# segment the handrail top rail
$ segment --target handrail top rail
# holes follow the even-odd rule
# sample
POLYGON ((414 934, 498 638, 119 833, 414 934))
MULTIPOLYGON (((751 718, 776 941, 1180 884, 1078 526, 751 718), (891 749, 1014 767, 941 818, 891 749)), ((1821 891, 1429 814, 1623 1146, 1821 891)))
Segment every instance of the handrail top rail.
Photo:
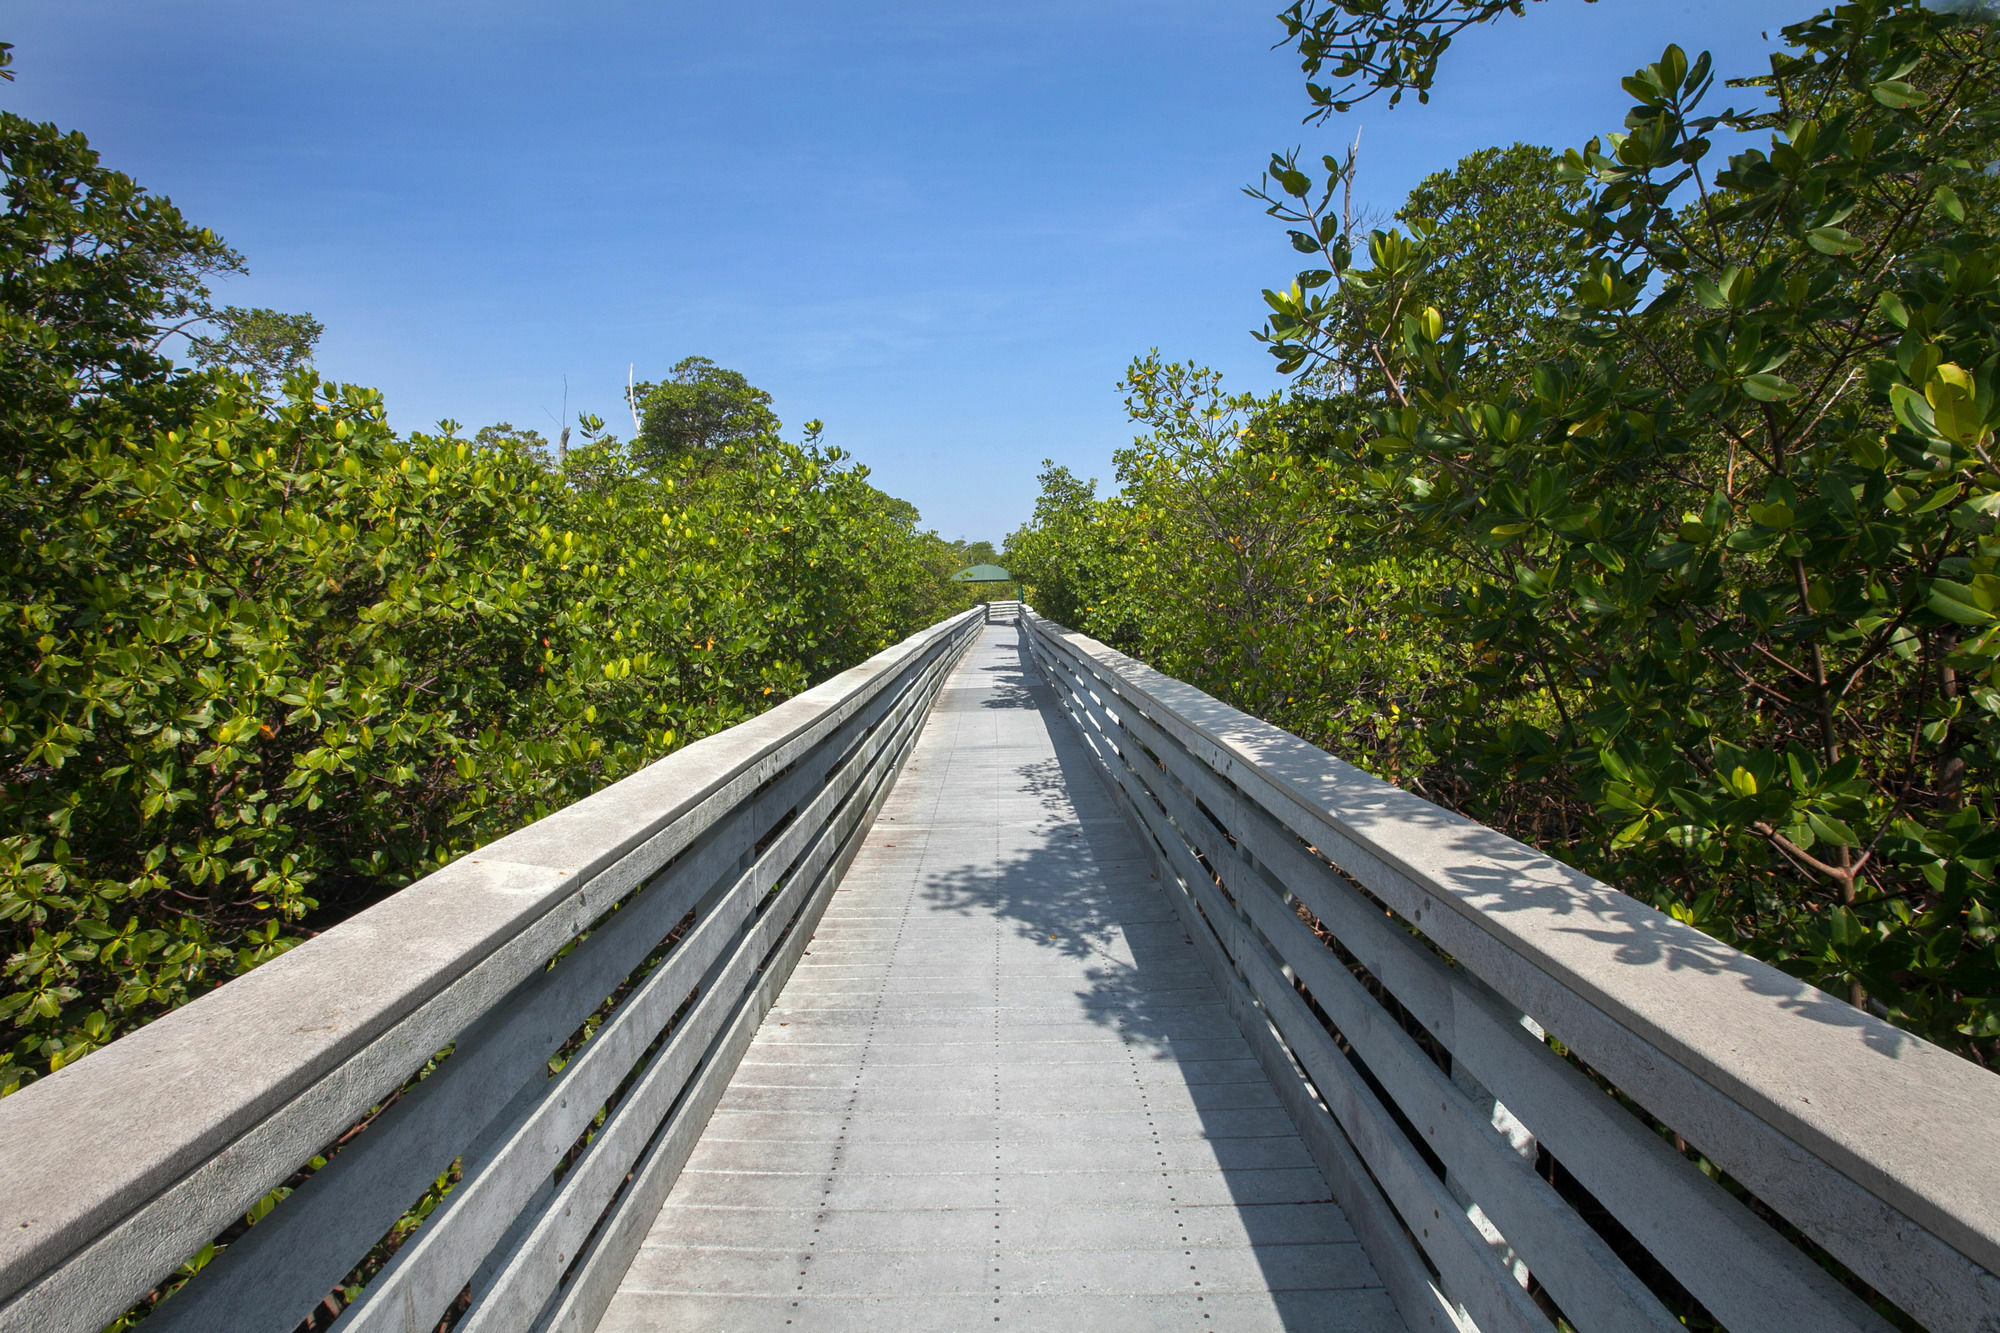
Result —
MULTIPOLYGON (((1317 827, 1350 842, 1494 943, 1559 983, 1762 1121, 1994 1273, 2000 1271, 2000 1075, 1851 1006, 1498 831, 1429 802, 1087 636, 1058 625, 1027 607, 1034 628, 1059 640, 1148 712, 1152 721, 1311 844, 1317 827)), ((1508 998, 1534 1016, 1538 996, 1509 993, 1508 998)))
POLYGON ((975 608, 935 624, 754 718, 690 744, 587 797, 469 853, 259 967, 0 1101, 0 1300, 27 1283, 321 1080, 530 926, 555 911, 573 911, 572 936, 742 799, 864 705, 910 665, 979 614, 975 608))

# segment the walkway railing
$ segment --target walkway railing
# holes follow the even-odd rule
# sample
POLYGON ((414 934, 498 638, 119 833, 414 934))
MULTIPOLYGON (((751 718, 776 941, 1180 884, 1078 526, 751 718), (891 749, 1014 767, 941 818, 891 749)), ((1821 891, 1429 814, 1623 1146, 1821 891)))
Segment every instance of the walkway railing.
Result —
POLYGON ((429 1329, 456 1304, 459 1330, 593 1328, 759 1022, 787 977, 908 749, 944 676, 984 619, 974 610, 942 623, 754 720, 694 744, 587 799, 483 848, 249 974, 0 1102, 0 1331, 98 1329, 190 1262, 207 1263, 145 1321, 150 1330, 290 1330, 334 1292, 411 1208, 432 1205, 425 1223, 348 1302, 341 1329, 429 1329), (439 1201, 432 1184, 455 1169, 457 1185, 439 1201))
POLYGON ((2000 1330, 2000 1078, 1754 960, 1531 848, 1377 780, 1290 735, 1028 611, 1023 617, 1030 646, 1154 847, 1163 880, 1411 1326, 1548 1331, 1556 1309, 1580 1330, 1678 1329, 1689 1298, 1730 1329, 1885 1329, 1889 1325, 1780 1228, 1775 1215, 1930 1330, 2000 1330))

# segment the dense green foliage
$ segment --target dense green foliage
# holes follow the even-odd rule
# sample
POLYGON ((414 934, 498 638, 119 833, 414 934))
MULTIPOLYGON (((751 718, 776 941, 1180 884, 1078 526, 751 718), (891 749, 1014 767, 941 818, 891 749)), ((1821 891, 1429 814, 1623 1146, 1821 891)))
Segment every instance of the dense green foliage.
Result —
MULTIPOLYGON (((1532 191, 1421 189, 1400 228, 1350 247, 1339 201, 1351 163, 1327 157, 1318 181, 1289 159, 1276 160, 1262 193, 1317 264, 1270 301, 1267 340, 1301 387, 1287 402, 1185 401, 1178 420, 1139 413, 1181 456, 1147 443, 1120 458, 1120 499, 1068 506, 1067 569, 1037 558, 1033 531, 1010 552, 1032 584, 1051 577, 1086 628, 1580 865, 1725 939, 1979 1061, 2000 1054, 2000 833, 2000 473, 1991 446, 2000 417, 2000 249, 1991 166, 2000 119, 2000 37, 1990 23, 1889 0, 1865 0, 1786 29, 1757 113, 1707 111, 1709 63, 1672 50, 1624 83, 1635 100, 1624 131, 1564 155, 1561 176, 1532 191), (1505 226, 1467 227, 1495 205, 1568 235, 1516 308, 1463 280, 1506 257, 1505 226), (1148 581, 1199 592, 1145 621, 1113 593, 1148 581), (1261 586, 1223 567, 1238 543, 1272 561, 1261 586), (1134 541, 1161 474, 1188 489, 1134 541), (1329 681, 1376 702, 1325 695, 1329 681)), ((1468 159, 1455 185, 1474 186, 1483 164, 1468 159)))
POLYGON ((1046 460, 1039 481, 1041 488, 1030 522, 1009 536, 996 562, 1003 562, 1016 577, 1031 585, 1039 613, 1075 627, 1084 624, 1094 592, 1108 591, 1101 584, 1111 573, 1095 492, 1096 480, 1082 481, 1066 468, 1046 460))
POLYGON ((1300 274, 1301 290, 1317 290, 1341 276, 1340 300, 1323 303, 1310 353, 1280 349, 1288 368, 1303 370, 1300 401, 1290 405, 1292 415, 1324 423, 1345 421, 1383 385, 1394 386, 1403 315, 1435 307, 1467 345, 1461 372, 1488 390, 1519 376, 1527 365, 1570 350, 1571 326, 1559 312, 1583 270, 1586 242, 1569 218, 1588 196, 1582 185, 1565 178, 1560 154, 1520 143, 1471 153, 1452 168, 1423 178, 1394 216, 1409 232, 1376 232, 1367 239, 1373 265, 1358 269, 1353 262, 1356 226, 1349 202, 1356 165, 1352 149, 1344 163, 1324 158, 1328 173, 1317 204, 1304 205, 1284 191, 1305 179, 1294 154, 1274 156, 1261 184, 1245 192, 1267 204, 1267 212, 1304 229, 1291 231, 1293 248, 1333 265, 1300 274))
POLYGON ((661 455, 601 436, 556 466, 513 428, 396 435, 374 393, 295 370, 274 395, 264 381, 309 350, 312 329, 271 312, 212 311, 202 277, 241 264, 216 238, 99 161, 81 137, 0 113, 7 204, 0 229, 0 922, 5 922, 1 1094, 277 953, 455 855, 591 791, 688 741, 732 725, 936 619, 966 598, 944 581, 958 555, 837 451, 761 435, 750 450, 724 439, 661 455), (251 373, 180 370, 160 350, 172 331, 207 318, 205 357, 251 373))
POLYGON ((1116 455, 1118 493, 1103 500, 1064 467, 1047 465, 1034 517, 1009 539, 1004 562, 1025 581, 1037 611, 1086 631, 1336 752, 1360 759, 1388 777, 1422 787, 1429 750, 1406 722, 1424 712, 1440 662, 1434 633, 1403 604, 1426 561, 1375 555, 1351 513, 1358 488, 1318 451, 1318 440, 1288 403, 1225 393, 1215 372, 1150 356, 1135 363, 1126 379, 1128 410, 1150 430, 1116 455))

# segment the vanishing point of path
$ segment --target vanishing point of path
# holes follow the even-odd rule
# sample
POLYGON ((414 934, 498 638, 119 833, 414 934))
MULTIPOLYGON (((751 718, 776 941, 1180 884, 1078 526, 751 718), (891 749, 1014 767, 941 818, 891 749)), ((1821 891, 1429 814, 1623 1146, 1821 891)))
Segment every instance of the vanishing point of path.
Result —
POLYGON ((1392 1304, 1190 944, 1085 747, 1034 671, 1012 625, 991 625, 946 683, 912 756, 824 917, 810 949, 762 1026, 601 1325, 602 1330, 911 1330, 1036 1329, 1400 1330, 1392 1304))

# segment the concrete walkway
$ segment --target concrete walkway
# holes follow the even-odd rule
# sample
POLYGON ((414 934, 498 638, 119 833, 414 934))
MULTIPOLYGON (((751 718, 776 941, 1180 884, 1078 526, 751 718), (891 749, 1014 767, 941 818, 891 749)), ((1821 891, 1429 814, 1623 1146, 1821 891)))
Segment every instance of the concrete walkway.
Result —
POLYGON ((1027 661, 1014 626, 989 626, 944 689, 907 766, 777 1006, 766 1020, 600 1327, 605 1330, 1221 1329, 1393 1330, 1402 1327, 1385 1292, 1181 929, 1088 754, 1027 661))

